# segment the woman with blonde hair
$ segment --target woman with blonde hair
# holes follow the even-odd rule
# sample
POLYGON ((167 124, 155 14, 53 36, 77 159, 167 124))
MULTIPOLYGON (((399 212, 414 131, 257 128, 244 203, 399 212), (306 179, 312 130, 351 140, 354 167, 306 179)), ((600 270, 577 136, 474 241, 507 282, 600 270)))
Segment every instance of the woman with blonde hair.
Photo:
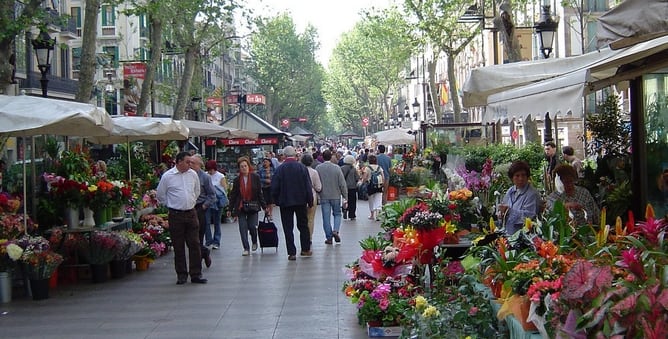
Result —
POLYGON ((237 160, 239 171, 238 177, 234 180, 232 189, 229 196, 230 210, 234 212, 238 219, 239 230, 243 249, 242 256, 248 256, 251 248, 248 241, 249 232, 252 242, 252 251, 256 251, 258 246, 258 237, 257 233, 258 217, 258 212, 263 208, 266 214, 268 209, 263 197, 261 186, 260 177, 253 170, 250 159, 244 156, 237 160))

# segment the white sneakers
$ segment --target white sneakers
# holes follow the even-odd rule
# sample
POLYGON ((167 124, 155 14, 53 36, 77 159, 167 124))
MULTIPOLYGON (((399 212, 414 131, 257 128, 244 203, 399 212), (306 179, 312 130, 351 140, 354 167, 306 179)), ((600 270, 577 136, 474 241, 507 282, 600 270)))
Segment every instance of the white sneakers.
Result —
POLYGON ((242 253, 242 256, 249 256, 250 254, 248 250, 244 250, 242 253))

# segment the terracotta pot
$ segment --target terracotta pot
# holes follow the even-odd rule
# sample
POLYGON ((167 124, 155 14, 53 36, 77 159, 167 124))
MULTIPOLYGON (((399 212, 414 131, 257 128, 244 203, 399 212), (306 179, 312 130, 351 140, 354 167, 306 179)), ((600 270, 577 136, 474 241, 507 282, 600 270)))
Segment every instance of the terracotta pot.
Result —
POLYGON ((146 259, 135 259, 135 266, 137 271, 147 271, 150 265, 150 261, 146 259))
POLYGON ((387 201, 394 201, 396 200, 398 195, 398 191, 397 187, 393 186, 389 186, 388 189, 387 201))

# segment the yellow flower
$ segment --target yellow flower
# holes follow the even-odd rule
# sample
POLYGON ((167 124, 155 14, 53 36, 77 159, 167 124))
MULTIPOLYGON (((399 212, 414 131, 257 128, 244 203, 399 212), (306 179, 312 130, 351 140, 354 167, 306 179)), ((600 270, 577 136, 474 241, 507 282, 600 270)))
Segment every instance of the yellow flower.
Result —
POLYGON ((420 295, 415 298, 415 305, 416 309, 422 309, 428 306, 427 300, 422 296, 420 295))
POLYGON ((92 193, 97 191, 98 187, 95 185, 91 185, 88 187, 88 191, 92 193))
POLYGON ((429 306, 423 311, 422 316, 426 318, 437 317, 441 316, 440 315, 440 311, 435 307, 433 306, 429 306))
POLYGON ((449 233, 455 233, 457 230, 457 226, 453 224, 449 221, 447 221, 445 227, 446 225, 446 232, 449 233))

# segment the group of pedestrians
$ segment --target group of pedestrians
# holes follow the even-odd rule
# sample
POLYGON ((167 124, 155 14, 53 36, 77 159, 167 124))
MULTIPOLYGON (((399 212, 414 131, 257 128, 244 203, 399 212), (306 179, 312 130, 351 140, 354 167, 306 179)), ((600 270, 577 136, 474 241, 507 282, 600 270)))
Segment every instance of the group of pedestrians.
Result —
MULTIPOLYGON (((379 145, 376 154, 367 154, 368 165, 362 162, 358 167, 354 155, 327 149, 319 153, 317 161, 310 153, 299 154, 293 146, 287 146, 279 153, 280 158, 266 156, 256 170, 248 157, 240 157, 237 161, 239 175, 235 178, 229 191, 229 212, 237 218, 243 256, 248 256, 258 248, 258 231, 259 213, 263 211, 265 216, 271 219, 273 206, 278 205, 289 261, 297 260, 294 227, 298 230, 299 256, 312 257, 313 230, 317 205, 321 208, 325 244, 341 243, 341 229, 342 219, 356 220, 357 216, 357 189, 371 181, 374 172, 379 172, 382 188, 369 195, 370 219, 377 220, 382 206, 386 201, 390 164, 390 158, 385 154, 385 146, 379 145)), ((176 156, 176 166, 164 173, 158 186, 158 200, 168 208, 170 225, 174 250, 174 263, 177 276, 177 284, 184 284, 189 276, 192 283, 206 283, 207 279, 202 277, 202 262, 209 268, 212 264, 210 251, 221 247, 220 224, 223 208, 218 206, 216 191, 228 192, 226 177, 218 169, 217 163, 213 160, 204 163, 201 155, 182 152, 176 156), (186 246, 188 250, 188 263, 186 263, 186 246)))

